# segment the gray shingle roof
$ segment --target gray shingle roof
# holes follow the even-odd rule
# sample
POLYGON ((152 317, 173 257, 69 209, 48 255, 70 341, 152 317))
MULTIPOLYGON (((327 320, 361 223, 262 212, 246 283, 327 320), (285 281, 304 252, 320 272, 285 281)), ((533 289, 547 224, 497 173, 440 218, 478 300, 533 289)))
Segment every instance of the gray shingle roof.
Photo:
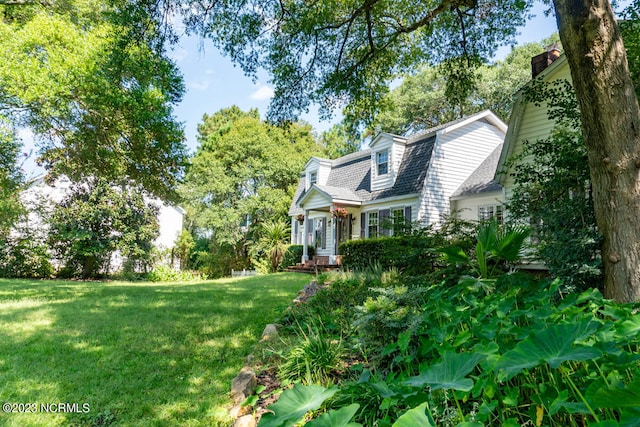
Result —
POLYGON ((460 187, 455 191, 451 197, 458 197, 476 195, 489 192, 498 191, 502 189, 502 187, 498 182, 494 180, 495 175, 502 149, 503 144, 500 144, 478 167, 460 187))
POLYGON ((301 196, 304 192, 305 186, 305 176, 303 173, 300 178, 292 200, 293 200, 289 210, 289 216, 293 216, 305 213, 297 204, 297 201, 301 196))
MULTIPOLYGON (((407 143, 395 183, 391 188, 371 192, 371 150, 363 150, 332 161, 332 167, 326 185, 316 185, 317 189, 337 199, 363 202, 417 193, 421 192, 425 181, 428 166, 436 139, 435 132, 430 132, 430 134, 422 133, 423 139, 414 139, 407 143)), ((304 175, 302 175, 295 194, 289 215, 296 215, 304 212, 296 205, 305 192, 304 175)))

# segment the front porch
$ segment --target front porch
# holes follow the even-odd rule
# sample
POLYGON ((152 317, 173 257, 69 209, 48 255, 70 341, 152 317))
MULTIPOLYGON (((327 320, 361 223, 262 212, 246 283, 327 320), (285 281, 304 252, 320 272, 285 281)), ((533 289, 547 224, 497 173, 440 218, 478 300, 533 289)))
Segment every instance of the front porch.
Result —
POLYGON ((313 266, 340 266, 340 244, 361 236, 353 234, 354 227, 357 216, 354 208, 348 209, 342 206, 331 205, 312 209, 307 209, 295 218, 292 231, 292 242, 303 246, 303 253, 300 265, 307 263, 313 266), (310 259, 308 246, 315 248, 315 257, 310 259))

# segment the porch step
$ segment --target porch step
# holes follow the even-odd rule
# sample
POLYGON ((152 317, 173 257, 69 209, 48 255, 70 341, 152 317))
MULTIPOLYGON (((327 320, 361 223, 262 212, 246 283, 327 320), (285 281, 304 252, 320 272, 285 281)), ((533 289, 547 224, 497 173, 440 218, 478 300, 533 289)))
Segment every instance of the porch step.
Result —
POLYGON ((318 272, 325 272, 338 270, 341 266, 338 264, 329 264, 329 256, 315 256, 310 260, 306 261, 303 263, 298 263, 294 266, 287 267, 287 271, 314 274, 318 272))

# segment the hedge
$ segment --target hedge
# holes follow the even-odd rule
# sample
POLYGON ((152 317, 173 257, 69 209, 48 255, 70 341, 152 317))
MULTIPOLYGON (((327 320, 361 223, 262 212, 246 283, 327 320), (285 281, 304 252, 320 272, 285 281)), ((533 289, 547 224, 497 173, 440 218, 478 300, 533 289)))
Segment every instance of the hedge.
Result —
POLYGON ((432 272, 439 256, 432 250, 439 245, 436 238, 426 235, 408 235, 406 236, 373 238, 348 241, 340 245, 340 252, 342 256, 342 265, 349 270, 363 270, 378 263, 384 270, 394 268, 409 274, 420 274, 432 272))

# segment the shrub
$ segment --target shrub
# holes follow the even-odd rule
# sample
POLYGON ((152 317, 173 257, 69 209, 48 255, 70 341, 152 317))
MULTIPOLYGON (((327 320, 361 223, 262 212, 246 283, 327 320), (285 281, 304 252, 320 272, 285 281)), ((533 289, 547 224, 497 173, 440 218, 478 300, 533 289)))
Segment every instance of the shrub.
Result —
POLYGON ((377 262, 383 270, 396 269, 402 273, 409 275, 434 275, 431 280, 438 281, 447 276, 455 270, 448 271, 443 275, 441 269, 446 266, 441 262, 440 257, 435 249, 448 244, 454 244, 466 250, 470 250, 474 243, 474 238, 477 225, 453 218, 445 217, 439 231, 428 228, 415 229, 410 233, 392 237, 384 237, 372 239, 363 239, 348 241, 339 246, 343 265, 346 269, 356 270, 363 270, 377 262))
POLYGON ((0 277, 27 278, 50 278, 53 274, 54 270, 49 260, 49 254, 46 245, 29 239, 18 238, 6 240, 0 244, 0 277))
POLYGON ((202 280, 206 280, 206 275, 203 275, 186 270, 183 271, 174 269, 168 266, 162 265, 158 266, 145 276, 147 280, 153 282, 178 282, 202 280))
MULTIPOLYGON (((303 253, 303 245, 289 245, 286 250, 282 261, 280 265, 280 270, 286 270, 290 266, 294 266, 301 261, 303 253)), ((311 257, 315 254, 315 248, 312 246, 308 246, 308 256, 311 257)))
POLYGON ((342 255, 342 263, 345 268, 358 271, 364 270, 374 263, 379 263, 382 269, 396 268, 402 271, 409 271, 415 274, 427 273, 434 270, 438 257, 432 250, 434 246, 432 238, 421 236, 402 236, 398 237, 385 237, 370 239, 353 240, 344 243, 339 247, 342 255))

